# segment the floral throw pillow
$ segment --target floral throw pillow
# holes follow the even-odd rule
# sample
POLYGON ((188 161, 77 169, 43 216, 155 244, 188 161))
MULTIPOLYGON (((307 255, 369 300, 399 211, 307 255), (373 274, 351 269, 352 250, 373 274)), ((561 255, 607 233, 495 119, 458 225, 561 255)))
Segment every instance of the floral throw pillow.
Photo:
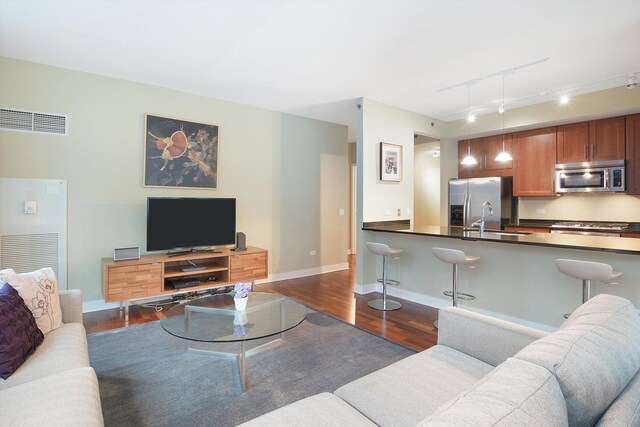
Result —
POLYGON ((54 271, 50 268, 45 268, 32 272, 19 274, 12 270, 0 270, 0 281, 8 283, 15 289, 16 289, 33 315, 40 330, 45 334, 55 329, 59 328, 62 324, 62 315, 60 305, 57 281, 54 271))

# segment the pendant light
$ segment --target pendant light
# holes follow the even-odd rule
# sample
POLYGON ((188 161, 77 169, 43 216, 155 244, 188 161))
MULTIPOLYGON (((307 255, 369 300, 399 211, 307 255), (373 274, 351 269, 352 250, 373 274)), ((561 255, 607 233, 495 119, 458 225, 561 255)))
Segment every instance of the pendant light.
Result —
POLYGON ((505 103, 504 94, 504 74, 502 74, 502 102, 501 107, 502 113, 501 111, 502 117, 502 151, 496 156, 495 160, 501 162, 505 162, 513 160, 511 155, 506 151, 505 146, 505 117, 506 111, 504 108, 504 101, 505 103))
MULTIPOLYGON (((469 132, 467 143, 468 147, 468 151, 467 155, 461 162, 462 165, 468 166, 475 165, 478 163, 476 159, 472 156, 471 157, 470 148, 470 133, 472 132, 469 132)), ((468 104, 469 110, 468 117, 468 121, 471 122, 471 117, 474 117, 472 113, 470 99, 470 86, 471 85, 467 84, 468 94, 468 104)))

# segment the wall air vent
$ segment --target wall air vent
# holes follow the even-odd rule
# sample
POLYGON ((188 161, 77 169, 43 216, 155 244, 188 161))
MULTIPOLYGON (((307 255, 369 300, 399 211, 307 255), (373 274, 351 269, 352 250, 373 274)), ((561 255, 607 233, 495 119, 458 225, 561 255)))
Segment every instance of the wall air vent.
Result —
POLYGON ((0 108, 0 130, 4 130, 50 134, 59 135, 68 135, 68 117, 64 115, 29 111, 14 109, 0 108))

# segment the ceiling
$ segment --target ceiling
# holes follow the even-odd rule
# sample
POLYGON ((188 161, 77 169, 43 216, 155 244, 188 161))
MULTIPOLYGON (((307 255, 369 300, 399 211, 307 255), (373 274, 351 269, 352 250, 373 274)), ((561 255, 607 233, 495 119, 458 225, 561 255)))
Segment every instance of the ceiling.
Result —
MULTIPOLYGON (((355 99, 362 96, 446 121, 462 118, 468 109, 466 84, 444 92, 440 89, 543 58, 549 60, 505 76, 506 108, 542 102, 566 89, 572 94, 590 92, 626 84, 628 74, 640 71, 640 0, 430 1, 372 1, 354 0, 332 1, 142 1, 58 1, 0 0, 0 55, 161 86, 303 116, 349 125, 351 141, 355 140, 355 99)), ((469 86, 472 107, 481 114, 495 111, 502 98, 502 86, 500 75, 469 86)))

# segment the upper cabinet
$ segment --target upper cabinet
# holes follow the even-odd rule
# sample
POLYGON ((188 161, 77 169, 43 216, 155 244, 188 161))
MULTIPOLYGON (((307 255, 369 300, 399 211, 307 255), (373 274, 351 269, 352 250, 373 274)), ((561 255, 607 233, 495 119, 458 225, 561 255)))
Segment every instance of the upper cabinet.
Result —
POLYGON ((620 160, 625 158, 625 117, 619 117, 566 125, 557 127, 557 164, 569 163, 588 162, 614 160, 620 160))
MULTIPOLYGON (((513 176, 513 168, 512 161, 502 162, 495 160, 496 156, 502 151, 503 143, 503 135, 489 136, 491 137, 478 138, 467 140, 462 140, 458 142, 458 178, 464 178, 498 176, 513 176), (469 153, 479 162, 475 165, 462 165, 461 162, 469 153)), ((513 156, 513 151, 512 134, 504 134, 504 141, 505 150, 513 156)))
POLYGON ((592 161, 621 160, 625 158, 625 117, 616 117, 589 122, 589 139, 591 146, 591 150, 590 157, 592 161))
POLYGON ((585 162, 589 160, 589 122, 581 122, 557 127, 557 163, 561 164, 568 163, 585 162))
POLYGON ((626 182, 627 194, 640 195, 640 114, 626 116, 626 182))
POLYGON ((514 133, 513 142, 515 158, 513 190, 514 196, 555 196, 554 180, 557 148, 556 139, 556 127, 514 133))

